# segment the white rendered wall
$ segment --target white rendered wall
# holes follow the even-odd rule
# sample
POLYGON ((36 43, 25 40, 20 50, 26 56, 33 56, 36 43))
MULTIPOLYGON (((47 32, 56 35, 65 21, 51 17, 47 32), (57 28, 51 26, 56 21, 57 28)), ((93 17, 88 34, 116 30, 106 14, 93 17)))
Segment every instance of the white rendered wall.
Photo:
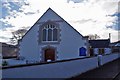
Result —
MULTIPOLYGON (((68 59, 75 58, 79 58, 83 56, 79 56, 79 48, 83 47, 87 47, 84 45, 85 41, 83 39, 82 41, 82 36, 80 36, 77 32, 64 22, 60 22, 59 25, 61 26, 59 26, 61 30, 60 35, 61 33, 60 40, 61 38, 60 44, 49 44, 49 45, 57 48, 57 56, 58 56, 57 60, 68 59)), ((39 47, 41 53, 42 48, 46 47, 47 45, 48 44, 43 44, 41 43, 39 47)))
POLYGON ((99 54, 98 51, 99 49, 98 48, 94 48, 94 53, 95 55, 99 54))
POLYGON ((60 59, 69 58, 67 59, 72 58, 76 58, 80 57, 79 54, 79 48, 83 47, 87 47, 85 46, 85 42, 86 41, 82 40, 82 36, 81 36, 74 30, 68 25, 65 23, 62 24, 61 22, 61 39, 62 39, 59 46, 58 45, 59 53, 58 52, 59 57, 58 58, 60 59))
POLYGON ((120 53, 116 54, 118 53, 114 54, 113 54, 102 56, 101 59, 101 65, 105 64, 114 60, 120 58, 120 53))
MULTIPOLYGON (((74 58, 78 58, 80 57, 79 54, 79 48, 83 47, 87 47, 83 44, 85 44, 85 42, 86 41, 82 40, 82 36, 77 32, 69 25, 65 22, 57 15, 50 10, 45 14, 44 15, 40 20, 39 22, 38 20, 39 23, 44 22, 48 20, 55 21, 59 21, 55 23, 59 24, 60 30, 61 28, 60 35, 61 35, 60 38, 61 39, 60 44, 49 44, 49 45, 57 48, 57 53, 56 53, 58 57, 57 56, 57 60, 68 59, 74 58)), ((46 45, 42 44, 40 44, 39 48, 40 52, 42 52, 42 48, 48 45, 44 44, 46 45)))
POLYGON ((93 58, 88 58, 84 59, 76 60, 64 62, 60 62, 56 63, 48 64, 39 65, 26 67, 15 68, 7 69, 3 69, 3 78, 69 78, 73 76, 75 76, 82 73, 95 68, 98 67, 98 63, 96 62, 98 62, 97 57, 91 57, 93 58))
POLYGON ((42 60, 42 55, 43 53, 42 48, 47 47, 48 45, 56 48, 56 56, 57 54, 56 60, 69 59, 73 58, 86 57, 84 56, 79 56, 79 48, 83 47, 87 47, 85 45, 85 40, 82 40, 83 37, 77 32, 69 25, 62 19, 51 10, 48 10, 47 13, 43 14, 45 15, 40 18, 40 19, 28 33, 22 40, 22 42, 20 44, 20 55, 25 57, 27 61, 28 60, 31 60, 38 61, 42 60), (59 23, 60 30, 61 28, 60 35, 61 35, 60 40, 61 38, 60 44, 50 44, 52 43, 46 44, 44 44, 40 43, 40 45, 38 41, 39 33, 39 29, 44 22, 49 21, 47 20, 55 21, 58 25, 59 23))
MULTIPOLYGON (((104 48, 104 52, 105 50, 104 54, 110 54, 111 53, 111 49, 109 48, 104 48)), ((94 54, 99 54, 99 48, 94 48, 94 54)))
POLYGON ((38 61, 38 60, 40 57, 41 56, 37 53, 39 53, 38 44, 38 25, 36 25, 26 34, 28 35, 25 35, 20 43, 20 48, 19 46, 20 52, 19 50, 20 56, 26 57, 24 58, 27 60, 33 60, 38 61))
POLYGON ((43 22, 41 23, 48 21, 46 20, 56 21, 60 21, 61 20, 59 16, 54 13, 50 8, 49 10, 46 10, 48 11, 44 14, 45 15, 41 17, 38 21, 38 23, 40 23, 43 22))
POLYGON ((105 48, 105 54, 110 54, 111 53, 111 49, 109 48, 105 48))

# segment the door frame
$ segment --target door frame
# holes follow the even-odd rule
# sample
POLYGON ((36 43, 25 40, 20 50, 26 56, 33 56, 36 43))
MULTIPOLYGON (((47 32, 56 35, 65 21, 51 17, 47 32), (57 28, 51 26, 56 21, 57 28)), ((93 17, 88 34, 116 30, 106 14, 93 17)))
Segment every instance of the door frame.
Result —
POLYGON ((42 48, 41 61, 44 62, 45 62, 45 50, 51 48, 49 49, 54 49, 55 51, 55 61, 56 61, 58 57, 57 55, 58 51, 57 53, 57 48, 52 46, 46 46, 42 48))

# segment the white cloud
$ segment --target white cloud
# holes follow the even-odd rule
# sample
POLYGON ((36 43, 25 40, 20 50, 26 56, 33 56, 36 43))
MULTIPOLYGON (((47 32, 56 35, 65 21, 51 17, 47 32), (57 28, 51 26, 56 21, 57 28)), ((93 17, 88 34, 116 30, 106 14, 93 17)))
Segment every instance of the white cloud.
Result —
POLYGON ((112 29, 106 29, 108 30, 103 30, 101 35, 104 39, 104 37, 109 37, 109 33, 111 33, 111 41, 117 42, 116 41, 120 40, 118 36, 120 36, 120 30, 117 31, 112 29), (105 36, 105 34, 106 34, 106 35, 105 36))
POLYGON ((10 38, 12 37, 11 30, 12 29, 7 28, 10 30, 0 30, 0 42, 9 42, 10 38))
MULTIPOLYGON (((1 31, 1 35, 2 34, 7 37, 6 35, 12 31, 16 30, 22 27, 25 27, 32 26, 45 11, 50 7, 62 17, 67 21, 76 29, 81 33, 84 35, 91 34, 97 34, 101 36, 101 38, 108 38, 108 33, 113 33, 113 36, 118 34, 114 34, 117 33, 115 30, 111 29, 110 30, 106 29, 106 26, 110 26, 114 24, 113 23, 117 18, 118 17, 109 16, 107 15, 111 15, 118 11, 118 5, 117 5, 119 0, 85 0, 83 2, 79 3, 75 3, 71 0, 69 0, 69 3, 67 3, 67 0, 33 0, 27 0, 27 3, 29 3, 29 6, 23 5, 21 8, 22 11, 23 9, 23 12, 11 12, 11 14, 16 14, 14 19, 14 16, 8 15, 4 20, 2 19, 3 22, 7 22, 16 27, 6 29, 6 31, 1 31), (35 13, 33 14, 27 15, 24 13, 35 13), (7 34, 4 34, 5 33, 7 34), (104 34, 105 33, 107 34, 104 34)), ((118 39, 117 36, 111 41, 116 41, 118 39)), ((21 0, 17 0, 18 2, 21 0)))

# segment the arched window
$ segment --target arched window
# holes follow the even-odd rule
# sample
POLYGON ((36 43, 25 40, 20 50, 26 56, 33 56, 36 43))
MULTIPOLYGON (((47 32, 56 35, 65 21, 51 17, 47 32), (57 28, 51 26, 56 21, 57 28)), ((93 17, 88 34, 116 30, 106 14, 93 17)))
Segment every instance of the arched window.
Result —
POLYGON ((59 30, 58 26, 57 26, 53 24, 46 24, 48 25, 44 25, 42 28, 42 32, 41 30, 42 34, 41 36, 42 40, 41 38, 42 42, 58 42, 59 38, 58 34, 59 36, 59 30))
POLYGON ((57 33, 58 35, 58 29, 54 28, 56 29, 53 29, 53 41, 57 41, 58 37, 57 33))
POLYGON ((42 40, 45 41, 46 41, 46 34, 47 30, 45 29, 43 29, 43 33, 42 40))
POLYGON ((52 41, 52 29, 48 29, 48 41, 52 41))
POLYGON ((86 56, 86 48, 82 47, 80 48, 79 49, 79 55, 82 56, 86 56))

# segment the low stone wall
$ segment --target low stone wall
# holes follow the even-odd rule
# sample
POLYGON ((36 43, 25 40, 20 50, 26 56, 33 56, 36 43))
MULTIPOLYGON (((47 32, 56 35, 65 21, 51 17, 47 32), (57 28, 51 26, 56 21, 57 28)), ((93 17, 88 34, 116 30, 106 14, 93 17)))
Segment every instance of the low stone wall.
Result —
POLYGON ((99 57, 98 60, 99 61, 100 59, 100 65, 103 65, 114 60, 118 58, 120 58, 120 53, 115 53, 111 54, 102 56, 97 56, 99 57))
POLYGON ((36 65, 30 66, 17 67, 11 68, 13 67, 9 68, 3 68, 3 75, 2 73, 3 78, 69 78, 75 75, 77 75, 87 71, 95 68, 98 67, 98 61, 97 57, 93 57, 89 58, 81 59, 66 61, 60 62, 51 63, 47 64, 36 65))
POLYGON ((95 68, 100 66, 98 65, 103 65, 114 60, 118 58, 120 58, 120 53, 115 53, 117 54, 112 54, 101 56, 91 57, 80 59, 79 58, 77 59, 64 60, 60 61, 53 62, 43 63, 32 64, 22 65, 15 66, 3 67, 2 73, 2 77, 5 78, 69 78, 73 76, 75 76, 79 74, 79 76, 82 72, 83 73, 92 69, 96 69, 95 68))

